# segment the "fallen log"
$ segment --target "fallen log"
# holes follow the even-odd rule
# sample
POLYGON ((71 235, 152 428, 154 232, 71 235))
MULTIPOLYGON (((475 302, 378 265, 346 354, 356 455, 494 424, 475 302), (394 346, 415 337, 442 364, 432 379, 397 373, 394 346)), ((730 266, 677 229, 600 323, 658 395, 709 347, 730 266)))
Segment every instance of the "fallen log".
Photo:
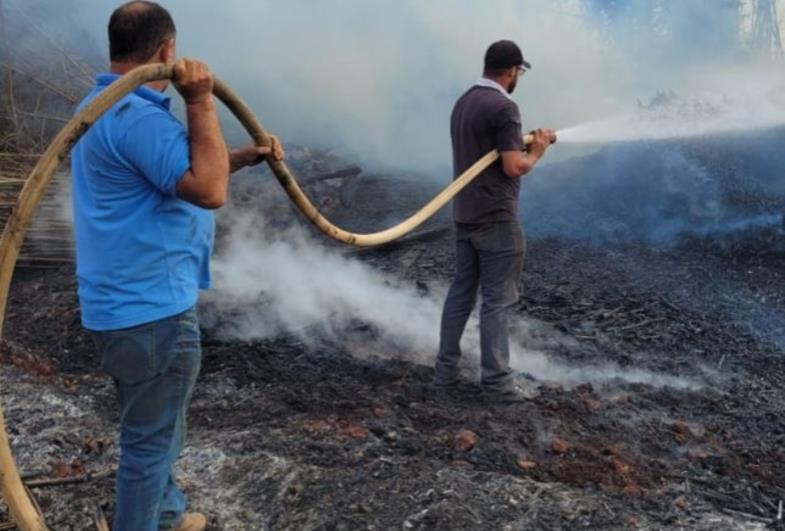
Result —
POLYGON ((363 169, 356 165, 353 165, 347 168, 331 172, 323 173, 301 179, 302 185, 308 185, 329 180, 342 179, 350 177, 354 177, 362 173, 363 169))

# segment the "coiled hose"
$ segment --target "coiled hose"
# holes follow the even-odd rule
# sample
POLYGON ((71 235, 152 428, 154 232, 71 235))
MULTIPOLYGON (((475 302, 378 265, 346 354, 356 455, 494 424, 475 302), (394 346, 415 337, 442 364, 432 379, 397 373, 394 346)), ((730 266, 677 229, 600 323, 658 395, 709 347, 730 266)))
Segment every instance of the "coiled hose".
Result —
MULTIPOLYGON (((101 116, 122 98, 145 83, 174 78, 172 65, 155 64, 141 66, 128 73, 101 92, 92 102, 67 123, 49 146, 28 177, 0 239, 0 339, 2 335, 10 284, 21 246, 36 208, 59 165, 67 158, 74 145, 101 116)), ((485 155, 417 212, 396 226, 371 234, 358 234, 349 232, 333 224, 322 215, 304 193, 285 163, 268 157, 267 162, 283 189, 301 212, 326 235, 340 242, 359 247, 378 246, 398 239, 412 231, 438 211, 485 169, 499 158, 499 152, 495 150, 485 155)), ((6 431, 2 407, 0 405, 0 480, 3 497, 17 526, 23 531, 42 531, 47 529, 44 519, 22 482, 12 455, 6 431)), ((270 142, 268 133, 243 101, 223 82, 215 80, 214 93, 229 109, 242 124, 258 146, 268 146, 270 142)), ((530 134, 523 138, 528 145, 532 139, 530 134)))

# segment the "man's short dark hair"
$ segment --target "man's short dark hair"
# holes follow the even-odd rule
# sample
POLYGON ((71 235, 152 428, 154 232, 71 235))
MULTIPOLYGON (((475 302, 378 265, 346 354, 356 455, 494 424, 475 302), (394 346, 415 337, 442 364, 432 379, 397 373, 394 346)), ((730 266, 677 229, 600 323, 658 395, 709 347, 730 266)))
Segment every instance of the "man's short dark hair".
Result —
POLYGON ((110 60, 116 62, 136 62, 143 63, 150 59, 167 39, 175 37, 176 29, 173 19, 168 11, 154 2, 135 0, 122 5, 113 12, 108 25, 108 32, 110 47, 110 60))

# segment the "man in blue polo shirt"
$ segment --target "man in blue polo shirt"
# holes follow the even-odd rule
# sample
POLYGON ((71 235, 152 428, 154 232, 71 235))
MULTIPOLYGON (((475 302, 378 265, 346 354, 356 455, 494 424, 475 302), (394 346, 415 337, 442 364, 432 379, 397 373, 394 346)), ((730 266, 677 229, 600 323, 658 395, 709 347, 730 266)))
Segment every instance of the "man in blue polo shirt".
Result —
POLYGON ((213 244, 214 220, 211 210, 221 207, 226 199, 230 172, 260 162, 269 155, 281 160, 283 153, 277 138, 270 149, 251 146, 228 152, 221 132, 212 93, 212 75, 204 64, 188 60, 175 61, 175 25, 167 11, 153 2, 135 1, 121 6, 110 16, 109 29, 111 73, 99 75, 96 86, 81 104, 80 109, 123 74, 146 63, 175 63, 175 85, 185 100, 188 130, 169 112, 168 81, 150 83, 124 98, 99 119, 75 147, 72 157, 74 226, 77 252, 77 278, 83 325, 94 334, 104 370, 114 378, 121 408, 120 461, 117 477, 117 501, 113 529, 134 531, 166 529, 200 531, 206 528, 206 518, 198 513, 185 514, 186 501, 175 480, 172 468, 183 446, 186 411, 201 362, 200 337, 195 307, 200 289, 210 287, 209 262, 213 244))

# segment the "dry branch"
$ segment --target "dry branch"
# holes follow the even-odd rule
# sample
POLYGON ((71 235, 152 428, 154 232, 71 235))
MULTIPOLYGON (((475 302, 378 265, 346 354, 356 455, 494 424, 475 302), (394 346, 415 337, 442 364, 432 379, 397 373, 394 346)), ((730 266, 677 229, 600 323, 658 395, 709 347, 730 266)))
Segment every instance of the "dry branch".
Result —
POLYGON ((58 44, 29 17, 24 12, 19 12, 18 17, 25 19, 25 26, 34 31, 45 41, 52 47, 59 51, 65 60, 69 62, 79 71, 82 76, 74 76, 76 79, 85 84, 86 87, 91 88, 94 74, 91 69, 58 44))
POLYGON ((19 75, 27 78, 51 92, 60 96, 68 102, 72 104, 77 104, 81 98, 77 95, 66 92, 62 88, 57 86, 33 73, 23 70, 7 62, 2 62, 0 65, 1 66, 14 71, 19 75))
POLYGON ((43 479, 26 481, 25 484, 29 489, 59 486, 89 482, 89 481, 103 479, 114 476, 116 469, 109 469, 98 473, 62 478, 47 478, 43 479))

